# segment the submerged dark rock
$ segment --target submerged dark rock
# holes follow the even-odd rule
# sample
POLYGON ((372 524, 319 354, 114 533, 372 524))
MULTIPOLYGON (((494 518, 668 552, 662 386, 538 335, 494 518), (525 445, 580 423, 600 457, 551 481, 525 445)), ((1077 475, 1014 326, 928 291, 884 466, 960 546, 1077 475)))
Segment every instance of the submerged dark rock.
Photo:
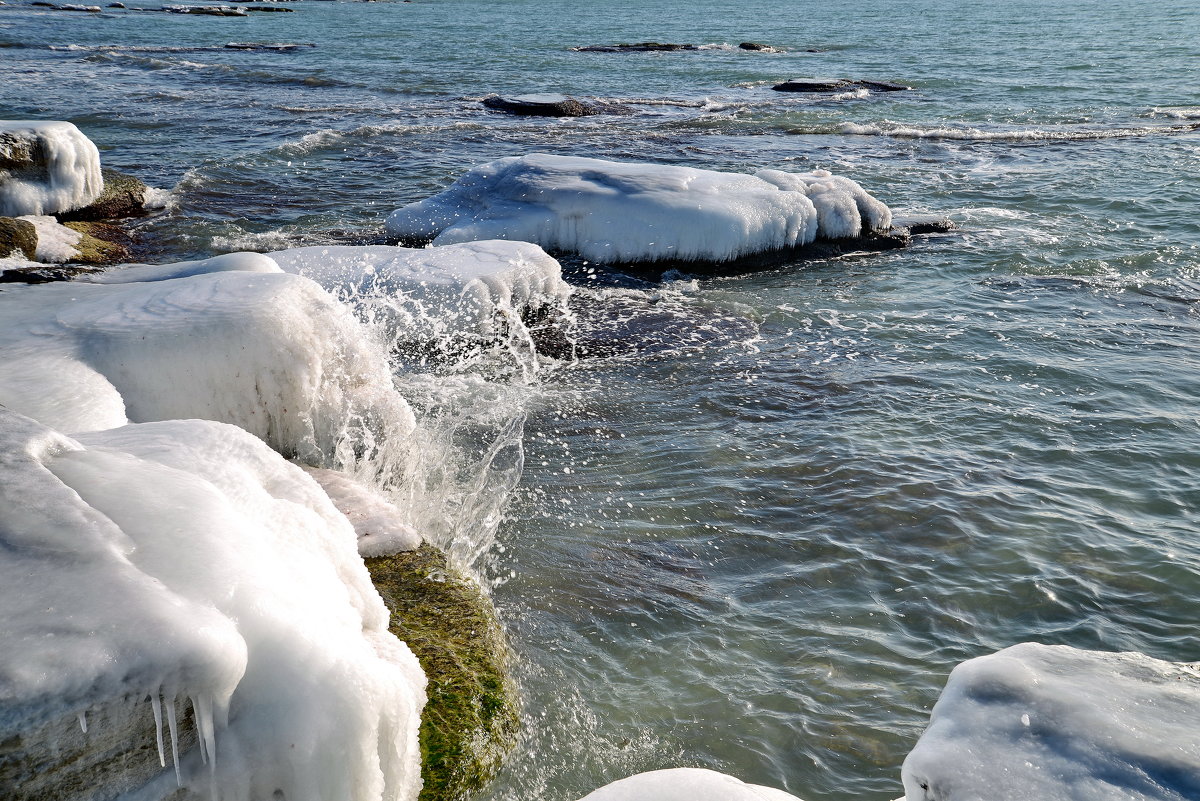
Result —
POLYGON ((570 48, 577 52, 597 52, 610 53, 633 52, 670 52, 690 50, 699 50, 698 46, 690 44, 662 43, 650 41, 637 43, 623 43, 608 45, 593 45, 570 48))
POLYGON ((827 93, 845 91, 856 88, 865 88, 871 91, 880 92, 907 91, 913 88, 908 86, 889 82, 862 80, 834 79, 830 80, 791 79, 782 83, 772 86, 773 91, 805 93, 827 93))
POLYGON ((225 49, 282 52, 287 52, 307 48, 314 48, 317 46, 313 43, 272 43, 250 42, 232 42, 224 45, 225 49))

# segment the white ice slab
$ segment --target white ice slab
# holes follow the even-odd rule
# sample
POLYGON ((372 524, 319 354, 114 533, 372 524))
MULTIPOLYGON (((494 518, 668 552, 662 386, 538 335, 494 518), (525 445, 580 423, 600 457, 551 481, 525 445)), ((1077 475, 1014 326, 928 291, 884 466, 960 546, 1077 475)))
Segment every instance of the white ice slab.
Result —
POLYGON ((731 776, 710 770, 693 768, 675 768, 638 774, 609 784, 587 795, 580 801, 798 801, 797 797, 780 790, 763 786, 747 784, 731 776))
POLYGON ((99 154, 95 145, 72 123, 59 121, 0 121, 0 162, 15 161, 14 166, 0 168, 0 216, 42 215, 53 214, 86 206, 98 198, 103 188, 99 154))
POLYGON ((751 254, 808 244, 817 238, 845 238, 890 226, 890 210, 852 181, 821 171, 801 174, 767 170, 751 175, 718 172, 668 165, 622 163, 583 158, 536 154, 502 159, 471 169, 442 193, 394 211, 387 220, 388 232, 404 240, 431 241, 436 245, 495 239, 531 241, 549 250, 574 253, 596 262, 640 262, 666 260, 724 261, 751 254))
POLYGON ((907 801, 1192 801, 1200 797, 1200 664, 1173 664, 1135 653, 1103 653, 1027 643, 963 663, 953 671, 931 717, 929 726, 905 761, 902 774, 907 801))

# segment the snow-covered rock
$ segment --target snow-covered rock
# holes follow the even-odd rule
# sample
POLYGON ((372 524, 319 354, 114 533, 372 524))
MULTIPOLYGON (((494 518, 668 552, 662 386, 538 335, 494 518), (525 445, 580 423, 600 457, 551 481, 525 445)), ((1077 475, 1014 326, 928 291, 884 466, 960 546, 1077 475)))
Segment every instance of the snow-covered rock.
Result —
POLYGON ((803 246, 818 238, 840 239, 890 227, 890 210, 855 183, 821 170, 804 174, 765 170, 752 175, 717 172, 669 165, 622 163, 583 158, 533 154, 502 159, 472 169, 441 193, 394 211, 386 220, 389 233, 403 240, 426 241, 439 245, 491 239, 520 240, 537 243, 548 250, 576 253, 594 262, 725 261, 761 252, 803 246))
POLYGON ((1200 664, 1169 663, 1135 653, 1104 653, 1026 643, 956 666, 932 714, 929 726, 905 761, 902 774, 907 801, 1191 801, 1200 798, 1200 664))
MULTIPOLYGON (((146 423, 70 437, 0 407, 0 643, 0 740, 9 744, 0 771, 38 762, 10 753, 14 738, 61 718, 77 718, 86 739, 89 712, 142 703, 154 713, 161 770, 142 797, 164 798, 180 783, 205 797, 325 801, 413 799, 420 787, 417 731, 424 698, 424 675, 408 648, 388 632, 388 614, 356 550, 354 529, 313 479, 243 430, 225 424, 195 420, 146 423), (176 700, 191 718, 200 741, 172 767, 180 728, 176 700)), ((43 748, 45 762, 61 761, 60 742, 24 742, 28 748, 43 748)), ((96 714, 92 727, 115 721, 112 714, 96 714)), ((107 774, 124 775, 119 762, 107 774)))
POLYGON ((366 320, 382 326, 393 345, 404 341, 451 342, 461 346, 466 336, 491 340, 522 329, 522 318, 564 310, 571 290, 563 280, 559 263, 539 247, 530 243, 494 240, 418 249, 387 246, 308 247, 269 253, 283 270, 308 277, 355 307, 366 320))
POLYGON ((228 256, 207 263, 143 267, 112 273, 108 283, 73 282, 15 287, 0 294, 0 404, 70 434, 117 427, 130 422, 196 418, 232 423, 254 434, 281 453, 312 464, 347 468, 379 456, 380 448, 400 448, 416 424, 406 401, 395 392, 386 355, 347 308, 310 280, 283 273, 265 256, 228 256))
POLYGON ((798 801, 797 797, 780 790, 758 785, 747 784, 731 776, 710 770, 694 768, 678 768, 647 772, 614 782, 587 795, 582 801, 798 801))
POLYGON ((66 211, 88 205, 98 198, 104 186, 97 147, 72 123, 57 121, 0 121, 0 216, 43 215, 66 211))

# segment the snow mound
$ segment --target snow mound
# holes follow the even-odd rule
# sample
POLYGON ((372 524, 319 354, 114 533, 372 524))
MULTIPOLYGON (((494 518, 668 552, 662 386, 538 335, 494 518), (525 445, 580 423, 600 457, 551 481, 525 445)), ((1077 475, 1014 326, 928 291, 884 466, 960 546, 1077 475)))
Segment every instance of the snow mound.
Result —
POLYGON ((1104 653, 1025 643, 956 666, 932 713, 929 726, 905 761, 902 773, 907 801, 975 801, 992 798, 1019 801, 1177 801, 1200 798, 1200 666, 1165 662, 1135 653, 1104 653))
POLYGON ((159 759, 164 762, 163 707, 171 743, 178 735, 174 698, 190 698, 200 744, 154 780, 153 797, 164 797, 178 783, 212 798, 364 799, 413 799, 420 787, 417 730, 424 699, 424 674, 408 648, 387 631, 388 615, 356 550, 354 531, 314 480, 249 434, 226 424, 192 420, 132 425, 71 438, 0 407, 0 605, 0 741, 60 715, 78 716, 85 733, 88 708, 123 699, 152 705, 159 728, 159 759))
POLYGON ((447 246, 415 249, 389 246, 308 247, 269 253, 284 271, 306 276, 359 309, 367 318, 386 326, 388 338, 433 340, 471 335, 489 338, 503 334, 525 315, 564 309, 571 290, 563 280, 559 263, 537 246, 526 242, 484 241, 447 246))
POLYGON ((614 782, 591 793, 579 801, 798 801, 797 797, 773 788, 747 784, 731 776, 710 770, 693 768, 677 768, 647 772, 614 782))
POLYGON ((57 121, 0 121, 0 216, 43 215, 59 213, 88 205, 98 198, 103 188, 99 154, 95 145, 72 123, 57 121))
MULTIPOLYGON (((416 425, 410 407, 394 389, 386 355, 350 311, 313 282, 292 274, 232 270, 150 281, 108 284, 75 282, 16 287, 0 294, 0 403, 54 428, 70 433, 111 428, 134 422, 194 418, 228 422, 247 430, 284 455, 317 465, 350 469, 379 455, 380 449, 404 442, 416 425)), ((264 257, 225 259, 217 267, 241 262, 264 270, 272 267, 264 257)), ((172 266, 124 270, 125 276, 143 269, 142 277, 164 277, 172 266)), ((182 273, 195 267, 174 265, 182 273)))
POLYGON ((388 233, 405 240, 426 241, 439 245, 491 239, 521 240, 536 243, 549 250, 570 252, 600 263, 662 261, 724 261, 760 252, 801 246, 820 238, 844 238, 890 227, 890 210, 852 181, 821 171, 801 174, 767 170, 751 175, 718 172, 668 165, 621 163, 584 158, 534 154, 503 159, 473 168, 442 193, 394 211, 386 221, 388 233))

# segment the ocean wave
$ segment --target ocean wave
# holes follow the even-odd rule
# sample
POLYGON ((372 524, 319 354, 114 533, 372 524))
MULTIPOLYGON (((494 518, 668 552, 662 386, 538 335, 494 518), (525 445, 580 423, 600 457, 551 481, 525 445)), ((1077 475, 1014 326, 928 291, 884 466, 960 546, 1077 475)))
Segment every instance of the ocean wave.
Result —
POLYGON ((1200 120, 1200 107, 1192 106, 1186 107, 1156 107, 1151 109, 1147 116, 1154 117, 1184 120, 1200 120))
POLYGON ((900 138, 989 142, 1041 142, 1084 141, 1151 136, 1163 136, 1194 132, 1200 128, 1200 124, 1140 126, 1132 127, 1092 128, 1071 127, 992 130, 962 126, 926 125, 903 124, 885 120, 881 122, 868 124, 842 123, 831 130, 797 129, 791 133, 835 133, 858 136, 878 136, 900 138))
POLYGON ((486 128, 482 124, 471 122, 460 122, 447 125, 375 124, 362 126, 346 131, 334 129, 323 129, 306 134, 297 140, 285 143, 274 149, 277 154, 288 156, 299 156, 308 155, 321 150, 341 145, 348 140, 356 141, 365 140, 384 135, 392 135, 427 134, 432 132, 448 130, 460 131, 486 128))
MULTIPOLYGON (((192 46, 157 45, 82 45, 78 44, 58 45, 48 45, 47 50, 63 52, 104 52, 127 53, 174 53, 247 51, 258 52, 290 52, 297 49, 312 48, 317 45, 309 43, 236 42, 231 42, 224 45, 192 46)), ((18 45, 24 47, 38 47, 38 45, 18 45)))

